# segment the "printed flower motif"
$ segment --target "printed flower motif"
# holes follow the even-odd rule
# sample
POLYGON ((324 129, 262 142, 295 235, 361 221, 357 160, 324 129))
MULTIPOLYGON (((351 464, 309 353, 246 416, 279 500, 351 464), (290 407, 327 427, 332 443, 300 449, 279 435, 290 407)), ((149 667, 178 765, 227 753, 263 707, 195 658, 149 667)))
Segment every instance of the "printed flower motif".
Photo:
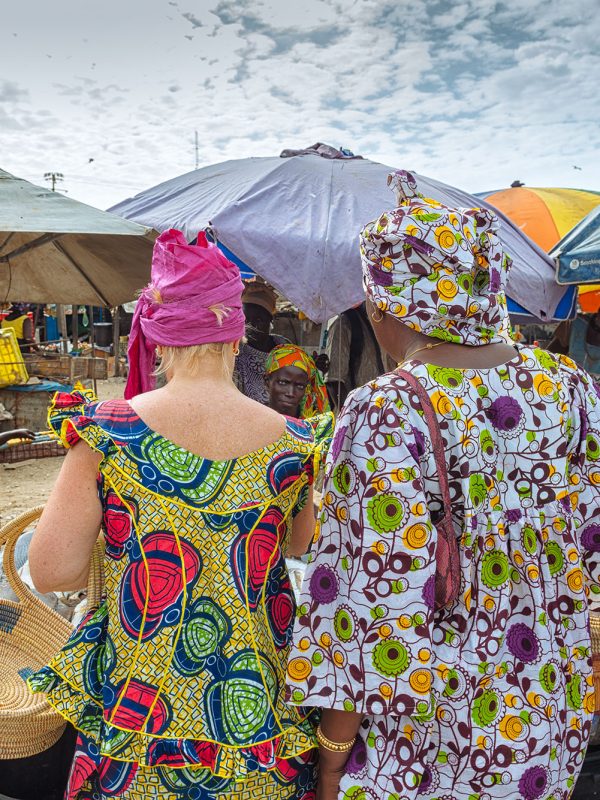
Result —
POLYGON ((491 690, 487 690, 474 700, 472 711, 472 716, 475 723, 481 727, 486 727, 492 725, 498 717, 502 706, 500 697, 497 692, 491 690))
POLYGON ((426 450, 425 443, 425 437, 422 431, 413 428, 412 432, 414 438, 414 442, 407 442, 407 448, 415 462, 418 462, 426 450))
POLYGON ((365 772, 365 769, 367 761, 367 753, 366 746, 362 738, 358 736, 345 766, 345 773, 355 778, 362 777, 365 772))
POLYGON ((334 629, 339 641, 346 642, 350 641, 356 637, 358 621, 355 612, 348 606, 341 606, 336 612, 334 618, 334 629))
POLYGON ((305 681, 312 672, 312 664, 306 657, 298 657, 290 660, 287 670, 289 676, 292 681, 305 681))
POLYGON ((433 609, 435 608, 435 575, 431 575, 426 581, 423 587, 422 592, 422 597, 424 602, 428 608, 433 609))
POLYGON ((530 726, 525 720, 518 716, 510 714, 507 714, 500 722, 498 726, 501 735, 507 740, 513 742, 522 742, 526 740, 530 733, 530 726))
POLYGON ((397 496, 390 494, 379 494, 370 500, 367 505, 367 518, 374 529, 379 533, 388 533, 396 531, 400 528, 404 515, 404 509, 401 501, 397 496))
POLYGON ((497 458, 496 448, 494 440, 489 430, 485 429, 480 432, 479 441, 482 457, 488 464, 492 464, 496 462, 497 458))
POLYGON ((600 525, 596 524, 589 524, 584 530, 581 537, 581 542, 584 549, 590 552, 600 552, 600 525))
POLYGON ((533 766, 526 770, 519 781, 519 790, 524 800, 536 800, 543 795, 547 787, 548 779, 546 770, 540 766, 533 766))
POLYGON ((540 651, 540 645, 539 640, 533 630, 523 623, 517 623, 509 628, 506 638, 506 643, 511 654, 524 663, 533 663, 538 659, 540 651))
POLYGON ((374 666, 378 672, 388 677, 396 677, 405 672, 409 665, 411 660, 409 652, 403 644, 398 640, 388 639, 375 646, 372 657, 374 666))
POLYGON ((456 250, 457 243, 454 232, 448 226, 440 226, 435 229, 435 237, 441 249, 451 251, 456 250))
POLYGON ((517 523, 521 519, 522 515, 522 511, 519 509, 508 509, 506 512, 506 519, 508 523, 517 523))
POLYGON ((438 293, 440 298, 447 301, 451 301, 458 293, 458 288, 454 279, 446 276, 439 279, 437 286, 438 293))
POLYGON ((488 493, 485 476, 479 473, 475 473, 470 476, 469 481, 469 496, 474 507, 476 508, 480 506, 484 503, 488 493))
POLYGON ((587 458, 591 461, 597 461, 600 457, 600 443, 597 438, 594 434, 590 432, 586 438, 586 452, 587 458))
POLYGON ((424 770, 418 787, 417 794, 429 794, 439 787, 439 774, 436 768, 430 765, 427 765, 424 770))
POLYGON ((336 430, 332 443, 331 448, 331 453, 333 461, 336 462, 341 452, 343 443, 349 426, 342 426, 336 430))
POLYGON ((358 476, 356 466, 350 461, 344 461, 335 467, 332 474, 333 483, 337 491, 344 496, 350 496, 355 490, 358 480, 358 476))
POLYGON ((440 367, 432 369, 432 377, 448 391, 454 394, 459 394, 463 388, 463 373, 459 370, 447 367, 440 367))
POLYGON ((491 589, 498 589, 505 585, 509 579, 509 563, 506 554, 499 550, 493 550, 485 554, 482 561, 482 579, 484 584, 491 589))
POLYGON ((539 674, 539 678, 543 689, 550 694, 554 694, 557 690, 558 686, 558 666, 555 662, 551 661, 541 667, 539 674))
POLYGON ((562 550, 558 542, 554 541, 550 541, 546 543, 544 548, 549 567, 550 574, 554 577, 561 574, 566 567, 566 564, 562 550))
POLYGON ((515 398, 507 396, 502 396, 493 401, 489 408, 485 412, 487 417, 495 429, 502 435, 508 438, 512 438, 520 433, 524 424, 524 415, 523 410, 515 398))
POLYGON ((567 704, 573 711, 577 711, 581 709, 583 705, 582 686, 582 679, 580 674, 571 675, 567 680, 567 704))
POLYGON ((338 595, 339 589, 339 581, 337 576, 333 570, 329 567, 324 565, 319 565, 314 571, 310 580, 310 592, 313 599, 318 603, 326 604, 334 601, 338 595))
POLYGON ((489 289, 491 293, 497 294, 501 290, 502 286, 501 280, 501 276, 498 270, 494 268, 491 268, 489 276, 489 289))
POLYGON ((454 700, 462 699, 465 695, 469 686, 468 674, 464 670, 459 667, 449 669, 445 677, 445 688, 443 693, 445 697, 450 697, 454 700))
POLYGON ((371 263, 369 266, 369 271, 372 279, 375 284, 382 287, 391 287, 394 283, 393 273, 383 269, 378 265, 371 263))
POLYGON ((534 529, 529 525, 524 525, 522 532, 522 540, 523 546, 526 551, 529 555, 534 555, 537 550, 537 537, 534 529))

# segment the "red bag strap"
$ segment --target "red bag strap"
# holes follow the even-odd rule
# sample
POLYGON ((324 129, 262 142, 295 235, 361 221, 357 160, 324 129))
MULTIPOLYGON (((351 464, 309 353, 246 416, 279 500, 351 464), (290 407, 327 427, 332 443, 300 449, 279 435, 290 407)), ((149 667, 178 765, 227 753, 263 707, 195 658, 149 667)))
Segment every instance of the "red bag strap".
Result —
POLYGON ((398 368, 395 373, 404 378, 418 396, 431 439, 445 515, 451 515, 451 504, 447 465, 445 457, 445 449, 438 418, 428 393, 419 380, 412 373, 398 368))

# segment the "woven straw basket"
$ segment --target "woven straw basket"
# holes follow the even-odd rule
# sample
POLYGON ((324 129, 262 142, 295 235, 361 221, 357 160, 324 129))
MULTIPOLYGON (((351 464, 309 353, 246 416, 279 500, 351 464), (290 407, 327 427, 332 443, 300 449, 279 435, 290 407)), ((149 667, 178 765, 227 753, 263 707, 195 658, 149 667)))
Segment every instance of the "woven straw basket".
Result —
MULTIPOLYGON (((64 645, 73 630, 70 623, 35 596, 19 577, 14 564, 14 548, 19 537, 41 514, 43 507, 37 507, 22 514, 0 530, 0 545, 4 544, 3 570, 13 591, 18 598, 16 602, 0 599, 0 759, 26 758, 44 751, 58 741, 65 727, 65 721, 48 703, 43 694, 32 694, 25 683, 29 675, 48 663, 64 645)), ((98 607, 101 599, 102 579, 103 541, 99 539, 94 549, 90 569, 87 603, 88 608, 98 607)))

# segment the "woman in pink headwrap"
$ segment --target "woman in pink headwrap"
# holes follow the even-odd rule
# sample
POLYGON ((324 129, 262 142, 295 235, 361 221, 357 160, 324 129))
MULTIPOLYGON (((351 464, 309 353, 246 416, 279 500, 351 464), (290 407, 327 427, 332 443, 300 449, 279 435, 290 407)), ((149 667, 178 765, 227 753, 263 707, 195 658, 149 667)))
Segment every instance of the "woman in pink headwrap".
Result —
POLYGON ((239 270, 201 235, 196 246, 188 245, 180 232, 171 229, 156 240, 151 281, 139 300, 130 338, 130 374, 125 399, 97 403, 86 391, 56 396, 50 414, 50 423, 70 451, 30 547, 30 568, 40 591, 75 589, 85 583, 91 551, 101 525, 105 536, 105 601, 89 613, 54 660, 29 680, 32 691, 45 691, 49 701, 79 732, 66 798, 70 800, 142 799, 189 800, 314 800, 314 742, 311 715, 285 705, 283 695, 285 666, 295 605, 284 556, 303 554, 313 534, 312 493, 313 436, 308 423, 289 420, 242 395, 231 382, 235 356, 244 331, 239 270), (168 381, 162 389, 153 390, 156 354, 168 381))

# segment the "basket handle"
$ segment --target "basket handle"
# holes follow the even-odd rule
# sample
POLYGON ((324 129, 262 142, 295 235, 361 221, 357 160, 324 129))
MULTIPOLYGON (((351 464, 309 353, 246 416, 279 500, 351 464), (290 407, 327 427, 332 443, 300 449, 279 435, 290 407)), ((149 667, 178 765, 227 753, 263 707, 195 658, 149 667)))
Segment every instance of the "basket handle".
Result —
MULTIPOLYGON (((21 602, 37 601, 36 597, 22 580, 16 569, 14 559, 14 549, 19 538, 32 522, 38 520, 44 510, 44 506, 38 506, 23 513, 8 523, 0 529, 0 545, 4 542, 3 566, 4 572, 12 589, 21 602)), ((91 559, 88 580, 87 608, 97 608, 101 600, 103 588, 103 572, 104 538, 100 535, 95 543, 91 559)))
POLYGON ((21 602, 28 602, 37 600, 27 585, 23 582, 16 569, 14 559, 14 549, 19 538, 31 523, 39 519, 43 510, 44 506, 38 506, 24 512, 8 523, 0 531, 0 544, 4 542, 3 565, 4 573, 13 591, 21 602))

